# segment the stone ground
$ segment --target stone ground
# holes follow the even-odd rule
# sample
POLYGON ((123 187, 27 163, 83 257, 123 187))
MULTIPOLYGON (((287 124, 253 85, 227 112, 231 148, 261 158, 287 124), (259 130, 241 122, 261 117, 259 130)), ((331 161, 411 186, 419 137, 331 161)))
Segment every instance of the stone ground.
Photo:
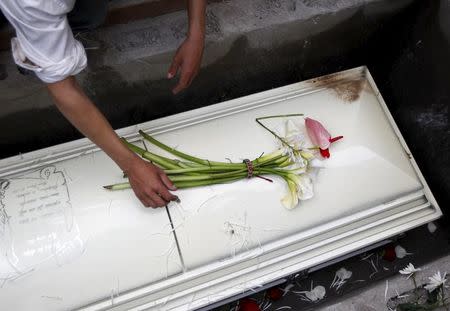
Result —
MULTIPOLYGON (((368 311, 383 310, 385 307, 385 301, 394 295, 398 295, 397 292, 401 294, 409 291, 414 288, 413 283, 409 281, 407 282, 403 276, 397 275, 375 283, 349 294, 334 302, 329 303, 316 309, 319 311, 368 311)), ((438 271, 442 273, 445 271, 450 271, 450 261, 448 255, 435 260, 420 266, 423 272, 430 276, 438 271)), ((441 308, 438 310, 446 310, 445 308, 441 308)), ((419 276, 424 274, 422 272, 419 276)), ((447 295, 449 294, 447 290, 447 295)))

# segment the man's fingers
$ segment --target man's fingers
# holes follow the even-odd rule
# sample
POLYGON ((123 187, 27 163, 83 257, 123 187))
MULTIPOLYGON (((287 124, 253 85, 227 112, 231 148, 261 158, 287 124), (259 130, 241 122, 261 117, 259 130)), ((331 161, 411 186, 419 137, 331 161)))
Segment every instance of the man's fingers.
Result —
POLYGON ((166 187, 170 190, 175 191, 177 190, 176 186, 175 186, 165 173, 161 171, 160 177, 165 187, 166 187))
POLYGON ((153 200, 146 195, 144 194, 136 194, 136 195, 141 202, 145 207, 153 207, 155 206, 155 202, 153 202, 153 200))
POLYGON ((163 207, 167 205, 169 203, 163 199, 158 193, 154 192, 153 193, 151 196, 151 198, 155 203, 156 204, 152 207, 163 207))
POLYGON ((185 89, 189 85, 190 77, 190 73, 184 72, 182 72, 181 75, 180 79, 178 83, 174 89, 172 90, 174 94, 176 94, 181 91, 185 89))
POLYGON ((175 57, 172 62, 168 71, 168 76, 167 74, 168 79, 170 79, 174 77, 176 75, 181 64, 180 60, 176 57, 175 57))
POLYGON ((158 193, 166 202, 175 201, 179 198, 178 197, 169 192, 166 187, 161 186, 163 187, 159 188, 158 193))

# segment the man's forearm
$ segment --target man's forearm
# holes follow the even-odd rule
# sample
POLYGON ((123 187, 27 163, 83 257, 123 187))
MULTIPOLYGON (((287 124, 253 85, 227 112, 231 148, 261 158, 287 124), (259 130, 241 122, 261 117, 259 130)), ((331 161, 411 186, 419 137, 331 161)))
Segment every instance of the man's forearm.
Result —
POLYGON ((199 39, 203 39, 205 35, 205 20, 206 4, 206 0, 189 0, 188 3, 189 28, 188 32, 188 36, 194 38, 199 39))
POLYGON ((62 81, 56 83, 48 84, 48 88, 58 108, 65 117, 83 134, 106 152, 119 166, 122 170, 127 171, 129 165, 136 156, 124 146, 108 122, 102 114, 85 94, 77 83, 74 77, 69 77, 62 81))
POLYGON ((171 201, 177 200, 177 197, 170 193, 169 190, 176 190, 164 171, 148 162, 144 161, 131 151, 123 144, 106 119, 85 94, 72 76, 56 83, 48 84, 49 91, 53 97, 58 108, 62 113, 76 128, 97 145, 115 161, 123 171, 127 173, 130 184, 134 192, 144 206, 151 207, 160 207, 165 206, 171 201))

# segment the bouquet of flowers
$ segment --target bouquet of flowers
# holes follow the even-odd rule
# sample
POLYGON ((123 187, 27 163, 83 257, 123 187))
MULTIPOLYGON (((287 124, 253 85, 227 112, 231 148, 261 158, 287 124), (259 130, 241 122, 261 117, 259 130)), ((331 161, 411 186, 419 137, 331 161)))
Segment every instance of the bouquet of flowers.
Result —
MULTIPOLYGON (((292 121, 287 119, 284 124, 284 135, 280 135, 263 124, 262 120, 272 118, 304 116, 301 114, 289 114, 291 115, 261 117, 256 119, 259 124, 275 136, 279 142, 279 148, 271 153, 264 154, 252 160, 246 158, 242 163, 214 161, 193 156, 171 147, 156 139, 143 131, 139 131, 143 138, 147 141, 176 157, 170 158, 148 151, 130 143, 123 139, 126 146, 143 158, 162 168, 178 189, 197 187, 218 184, 228 183, 247 178, 261 178, 271 182, 267 176, 274 175, 281 177, 287 184, 289 191, 281 200, 282 204, 287 208, 291 209, 298 205, 299 200, 306 200, 312 198, 314 193, 312 179, 310 175, 311 168, 311 162, 316 156, 318 150, 324 158, 330 157, 329 148, 330 144, 342 138, 342 135, 333 139, 320 122, 309 118, 305 118, 305 125, 310 139, 314 146, 305 147, 304 135, 292 121)), ((130 184, 126 182, 103 187, 112 190, 118 190, 130 188, 130 184)))

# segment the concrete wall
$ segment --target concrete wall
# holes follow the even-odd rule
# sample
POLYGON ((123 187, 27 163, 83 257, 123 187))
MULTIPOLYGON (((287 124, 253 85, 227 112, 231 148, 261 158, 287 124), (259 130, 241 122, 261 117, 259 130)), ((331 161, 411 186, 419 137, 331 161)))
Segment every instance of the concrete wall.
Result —
MULTIPOLYGON (((449 159, 450 145, 449 115, 450 95, 450 0, 438 0, 434 1, 418 1, 404 12, 403 17, 399 19, 391 26, 394 30, 390 36, 387 28, 382 39, 384 49, 380 49, 379 57, 371 59, 368 64, 393 115, 438 201, 443 209, 448 225, 450 220, 447 210, 450 206, 450 163, 449 159)), ((447 227, 450 233, 450 226, 447 227)))

